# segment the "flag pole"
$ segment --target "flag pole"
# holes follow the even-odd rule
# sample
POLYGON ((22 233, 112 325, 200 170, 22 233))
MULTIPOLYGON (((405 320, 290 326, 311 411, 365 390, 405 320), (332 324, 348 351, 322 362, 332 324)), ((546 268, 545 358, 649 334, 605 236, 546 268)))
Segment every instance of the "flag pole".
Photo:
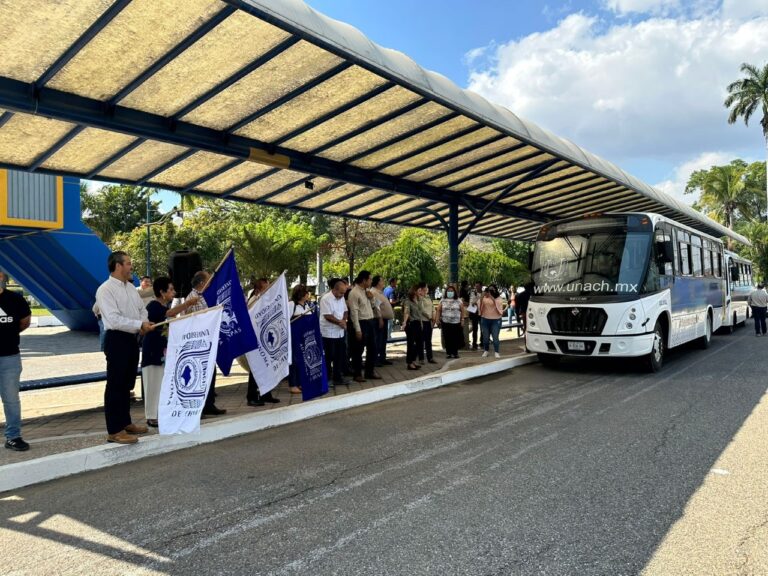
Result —
POLYGON ((234 250, 234 246, 230 246, 230 247, 227 251, 224 256, 215 269, 209 276, 208 280, 201 290, 198 290, 201 294, 208 288, 212 281, 216 273, 218 273, 220 269, 229 256, 232 251, 234 250))
POLYGON ((287 269, 285 269, 276 279, 267 286, 267 288, 258 295, 250 302, 248 304, 248 308, 249 310, 253 307, 260 297, 270 289, 279 278, 281 276, 287 273, 287 269))
POLYGON ((219 309, 223 309, 223 305, 217 305, 211 307, 188 314, 179 316, 154 324, 153 327, 157 328, 156 327, 168 324, 182 319, 186 319, 209 311, 219 309))

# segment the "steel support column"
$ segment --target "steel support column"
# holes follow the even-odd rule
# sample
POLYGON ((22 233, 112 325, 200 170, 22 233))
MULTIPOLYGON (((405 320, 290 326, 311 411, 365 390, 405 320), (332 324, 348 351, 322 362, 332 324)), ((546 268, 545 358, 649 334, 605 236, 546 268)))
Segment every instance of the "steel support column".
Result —
POLYGON ((449 281, 458 285, 459 279, 459 246, 460 242, 459 235, 459 207, 458 202, 451 202, 449 210, 448 233, 449 257, 449 281))

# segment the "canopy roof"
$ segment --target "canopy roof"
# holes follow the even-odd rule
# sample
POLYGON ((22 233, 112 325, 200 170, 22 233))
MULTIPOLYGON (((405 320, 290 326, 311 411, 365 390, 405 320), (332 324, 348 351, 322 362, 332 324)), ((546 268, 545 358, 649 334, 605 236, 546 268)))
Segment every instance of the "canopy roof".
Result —
POLYGON ((618 167, 423 68, 399 52, 376 46, 356 29, 319 14, 299 0, 52 0, 36 2, 0 1, 0 21, 5 24, 0 47, 0 166, 142 185, 348 217, 429 228, 445 228, 451 205, 458 206, 459 232, 531 240, 542 222, 594 211, 654 211, 708 233, 747 240, 623 171, 618 167))

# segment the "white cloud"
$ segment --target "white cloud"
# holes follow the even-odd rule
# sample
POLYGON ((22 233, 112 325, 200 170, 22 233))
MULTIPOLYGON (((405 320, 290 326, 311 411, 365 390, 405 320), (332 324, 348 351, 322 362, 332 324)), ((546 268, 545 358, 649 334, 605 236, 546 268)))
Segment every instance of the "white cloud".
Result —
POLYGON ((694 171, 702 169, 707 170, 713 166, 729 164, 734 158, 732 154, 724 152, 704 152, 696 157, 677 166, 674 170, 670 178, 656 184, 655 187, 668 194, 689 205, 697 200, 696 194, 685 194, 684 191, 690 177, 694 171))
MULTIPOLYGON (((485 67, 474 70, 470 75, 469 88, 550 130, 620 165, 628 159, 647 158, 678 164, 712 150, 740 151, 745 154, 761 147, 762 139, 757 120, 748 128, 727 125, 727 111, 723 105, 726 85, 741 76, 738 68, 743 61, 763 65, 768 54, 768 17, 722 17, 743 2, 753 8, 767 3, 747 0, 727 0, 722 8, 697 18, 650 18, 638 22, 608 23, 596 17, 580 13, 570 15, 549 30, 493 47, 493 59, 484 59, 485 67)), ((661 0, 612 0, 625 7, 670 4, 661 0)))
POLYGON ((603 4, 607 9, 622 15, 630 13, 650 13, 654 14, 667 13, 673 9, 677 9, 681 6, 679 0, 604 0, 603 4))
POLYGON ((768 2, 765 0, 723 0, 722 9, 722 15, 726 18, 744 20, 768 15, 768 2))

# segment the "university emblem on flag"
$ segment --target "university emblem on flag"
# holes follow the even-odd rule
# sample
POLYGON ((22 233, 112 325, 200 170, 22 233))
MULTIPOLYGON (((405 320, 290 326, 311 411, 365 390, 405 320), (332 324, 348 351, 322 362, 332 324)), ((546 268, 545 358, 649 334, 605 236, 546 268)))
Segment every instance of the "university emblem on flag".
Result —
POLYGON ((280 307, 278 306, 274 308, 274 313, 262 326, 260 332, 260 344, 270 356, 274 356, 283 346, 287 342, 288 336, 286 329, 284 315, 280 307))
POLYGON ((239 331, 237 318, 233 312, 231 304, 231 293, 228 293, 226 300, 222 301, 223 309, 220 330, 220 337, 230 338, 239 331))
POLYGON ((203 405, 206 396, 208 362, 211 349, 211 342, 192 341, 185 344, 179 352, 174 378, 174 385, 183 408, 197 408, 203 405))
POLYGON ((304 344, 303 348, 304 354, 304 360, 308 371, 312 371, 322 366, 323 360, 323 353, 320 347, 314 332, 307 332, 304 337, 304 344))

